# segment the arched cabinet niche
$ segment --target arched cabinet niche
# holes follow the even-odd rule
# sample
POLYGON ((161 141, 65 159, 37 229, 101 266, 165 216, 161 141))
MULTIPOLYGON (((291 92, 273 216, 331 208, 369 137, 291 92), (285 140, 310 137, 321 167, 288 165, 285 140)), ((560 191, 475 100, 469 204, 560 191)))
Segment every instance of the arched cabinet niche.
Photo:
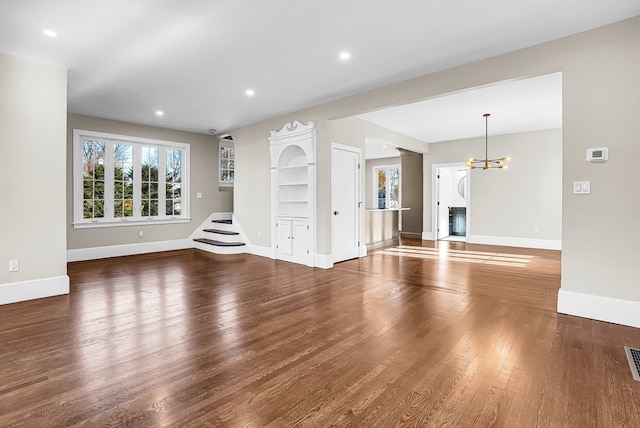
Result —
POLYGON ((280 131, 271 131, 270 138, 272 201, 272 239, 276 258, 314 267, 315 240, 316 160, 316 131, 315 122, 303 123, 294 120, 293 124, 288 122, 280 131))

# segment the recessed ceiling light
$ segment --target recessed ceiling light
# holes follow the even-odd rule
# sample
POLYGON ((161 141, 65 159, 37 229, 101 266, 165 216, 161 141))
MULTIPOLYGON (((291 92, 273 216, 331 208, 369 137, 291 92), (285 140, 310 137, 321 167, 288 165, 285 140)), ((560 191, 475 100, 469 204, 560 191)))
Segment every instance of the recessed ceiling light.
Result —
POLYGON ((350 57, 350 53, 345 51, 339 54, 339 59, 345 61, 349 59, 350 57))
POLYGON ((255 95, 255 91, 252 89, 247 89, 245 92, 246 96, 251 97, 255 95))
POLYGON ((47 35, 46 36, 54 38, 57 37, 57 33, 56 32, 49 29, 43 29, 43 34, 47 35))
POLYGON ((158 116, 163 116, 164 114, 164 112, 160 110, 158 110, 154 113, 158 116))

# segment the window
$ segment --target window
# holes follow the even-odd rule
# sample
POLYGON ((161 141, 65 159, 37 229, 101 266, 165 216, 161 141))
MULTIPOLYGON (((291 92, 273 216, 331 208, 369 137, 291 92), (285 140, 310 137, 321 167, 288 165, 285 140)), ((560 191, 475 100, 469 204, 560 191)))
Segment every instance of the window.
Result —
POLYGON ((219 187, 232 187, 234 183, 234 144, 232 140, 224 138, 220 140, 219 145, 219 187))
POLYGON ((374 197, 377 202, 377 209, 395 209, 400 208, 401 204, 400 199, 400 168, 397 164, 392 166, 384 166, 374 167, 374 183, 378 183, 374 189, 375 193, 374 197))
POLYGON ((189 222, 188 184, 189 144, 80 130, 74 130, 74 228, 100 227, 139 224, 189 222))

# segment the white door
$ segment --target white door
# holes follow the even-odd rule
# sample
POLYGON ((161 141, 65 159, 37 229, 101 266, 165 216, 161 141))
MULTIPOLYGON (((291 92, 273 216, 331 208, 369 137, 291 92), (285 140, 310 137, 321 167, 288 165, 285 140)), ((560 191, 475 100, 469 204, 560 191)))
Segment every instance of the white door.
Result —
POLYGON ((292 242, 291 246, 293 255, 306 255, 309 253, 308 236, 308 222, 300 220, 296 220, 291 222, 291 234, 292 242))
POLYGON ((360 213, 360 176, 359 169, 360 153, 358 149, 334 144, 332 148, 332 246, 333 263, 359 257, 360 213))
POLYGON ((437 202, 437 213, 438 217, 437 222, 437 240, 449 237, 449 215, 450 197, 451 179, 448 171, 444 169, 439 169, 437 173, 438 184, 437 189, 438 189, 437 202))
POLYGON ((277 236, 277 249, 278 253, 282 254, 291 255, 293 246, 291 238, 292 236, 292 224, 291 220, 277 220, 276 224, 277 236))

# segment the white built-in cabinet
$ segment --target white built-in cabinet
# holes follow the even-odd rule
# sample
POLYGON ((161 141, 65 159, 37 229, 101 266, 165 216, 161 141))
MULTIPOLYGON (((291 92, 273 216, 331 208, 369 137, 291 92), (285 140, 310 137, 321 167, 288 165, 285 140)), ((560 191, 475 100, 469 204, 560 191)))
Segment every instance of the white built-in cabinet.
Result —
POLYGON ((307 265, 314 266, 315 243, 316 157, 316 128, 314 122, 304 123, 296 121, 288 123, 279 131, 272 131, 269 137, 271 160, 272 204, 272 235, 274 242, 276 258, 307 265))

